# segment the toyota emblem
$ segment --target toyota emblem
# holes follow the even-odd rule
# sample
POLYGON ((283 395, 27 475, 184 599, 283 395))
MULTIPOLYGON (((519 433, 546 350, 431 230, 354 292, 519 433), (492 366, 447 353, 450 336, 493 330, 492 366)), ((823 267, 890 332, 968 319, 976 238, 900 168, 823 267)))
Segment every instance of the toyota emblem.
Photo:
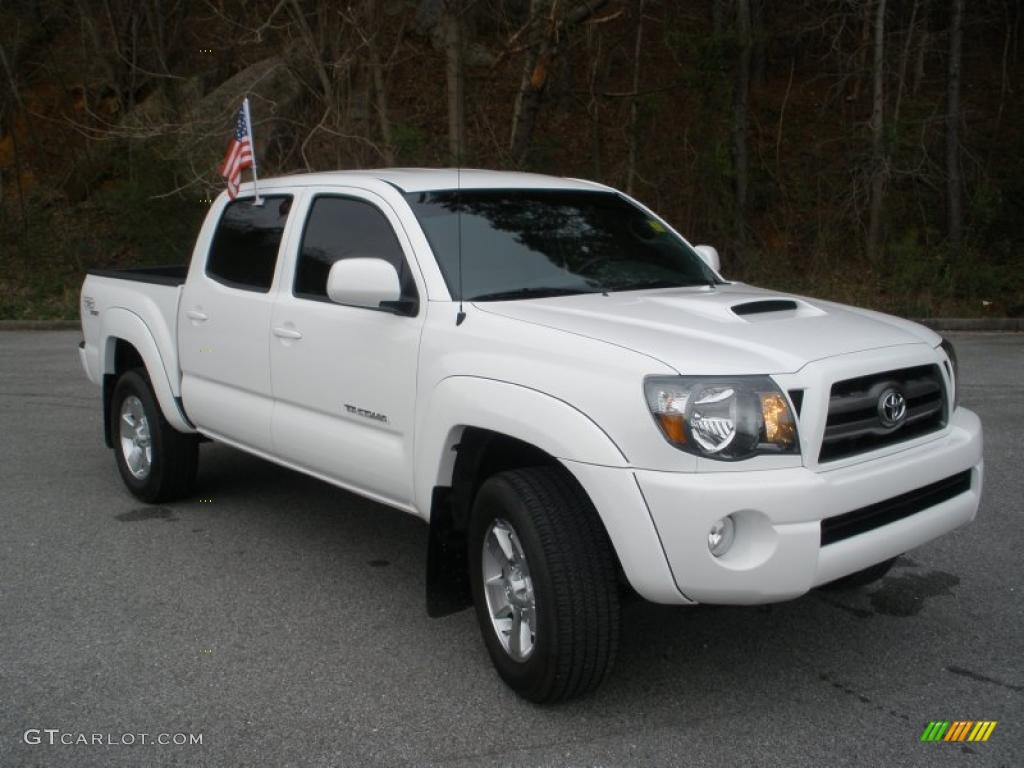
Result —
POLYGON ((907 405, 905 397, 898 389, 888 388, 879 396, 878 405, 878 413, 882 425, 887 428, 895 428, 902 424, 907 414, 907 405))

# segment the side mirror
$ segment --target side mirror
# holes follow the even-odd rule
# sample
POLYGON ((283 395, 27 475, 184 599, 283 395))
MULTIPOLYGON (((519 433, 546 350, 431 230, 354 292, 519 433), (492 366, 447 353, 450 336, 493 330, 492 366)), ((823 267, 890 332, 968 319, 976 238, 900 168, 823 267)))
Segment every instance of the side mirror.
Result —
POLYGON ((720 258, 716 248, 710 245, 697 245, 694 249, 704 262, 718 274, 720 271, 720 258))
POLYGON ((380 258, 354 257, 335 262, 330 269, 327 281, 327 295, 331 301, 339 304, 378 309, 386 302, 397 302, 402 295, 398 273, 392 264, 380 258))

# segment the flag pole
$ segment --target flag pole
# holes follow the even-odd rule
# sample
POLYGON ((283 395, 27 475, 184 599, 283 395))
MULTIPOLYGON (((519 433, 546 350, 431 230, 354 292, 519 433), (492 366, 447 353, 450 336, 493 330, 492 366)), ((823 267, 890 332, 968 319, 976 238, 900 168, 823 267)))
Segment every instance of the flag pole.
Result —
POLYGON ((253 133, 253 128, 248 97, 244 97, 243 108, 245 113, 246 125, 251 149, 252 159, 252 168, 254 188, 254 205, 262 205, 262 201, 259 195, 257 184, 258 179, 257 174, 256 148, 253 133))

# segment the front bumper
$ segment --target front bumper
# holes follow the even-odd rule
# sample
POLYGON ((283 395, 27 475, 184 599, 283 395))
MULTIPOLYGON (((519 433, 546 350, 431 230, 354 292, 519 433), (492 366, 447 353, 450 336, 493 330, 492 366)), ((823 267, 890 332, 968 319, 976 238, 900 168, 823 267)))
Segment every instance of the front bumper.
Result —
POLYGON ((630 582, 639 593, 655 602, 686 603, 758 604, 795 598, 812 588, 898 555, 973 520, 979 505, 983 471, 981 422, 974 413, 960 407, 952 417, 949 429, 937 438, 884 457, 817 472, 803 467, 722 473, 679 473, 597 467, 567 462, 598 508, 630 582), (968 490, 895 521, 823 546, 821 542, 821 520, 883 502, 966 471, 971 474, 968 490), (710 555, 706 535, 714 522, 731 513, 736 521, 735 545, 720 559, 710 555))

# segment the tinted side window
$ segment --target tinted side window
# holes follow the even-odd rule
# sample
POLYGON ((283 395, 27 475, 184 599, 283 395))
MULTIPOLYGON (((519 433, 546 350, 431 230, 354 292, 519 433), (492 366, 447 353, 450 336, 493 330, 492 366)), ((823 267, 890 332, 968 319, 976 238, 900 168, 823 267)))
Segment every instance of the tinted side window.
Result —
POLYGON ((271 286, 283 231, 291 205, 291 196, 278 195, 264 197, 261 206, 254 205, 252 198, 238 199, 228 204, 222 214, 212 241, 206 267, 206 275, 232 287, 254 291, 267 292, 271 286))
POLYGON ((300 247, 293 290, 295 296, 327 301, 326 285, 330 267, 338 260, 355 257, 372 257, 384 259, 393 265, 399 274, 403 299, 409 299, 417 297, 415 284, 398 240, 388 220, 376 206, 361 200, 332 196, 322 196, 315 199, 308 216, 300 247))

